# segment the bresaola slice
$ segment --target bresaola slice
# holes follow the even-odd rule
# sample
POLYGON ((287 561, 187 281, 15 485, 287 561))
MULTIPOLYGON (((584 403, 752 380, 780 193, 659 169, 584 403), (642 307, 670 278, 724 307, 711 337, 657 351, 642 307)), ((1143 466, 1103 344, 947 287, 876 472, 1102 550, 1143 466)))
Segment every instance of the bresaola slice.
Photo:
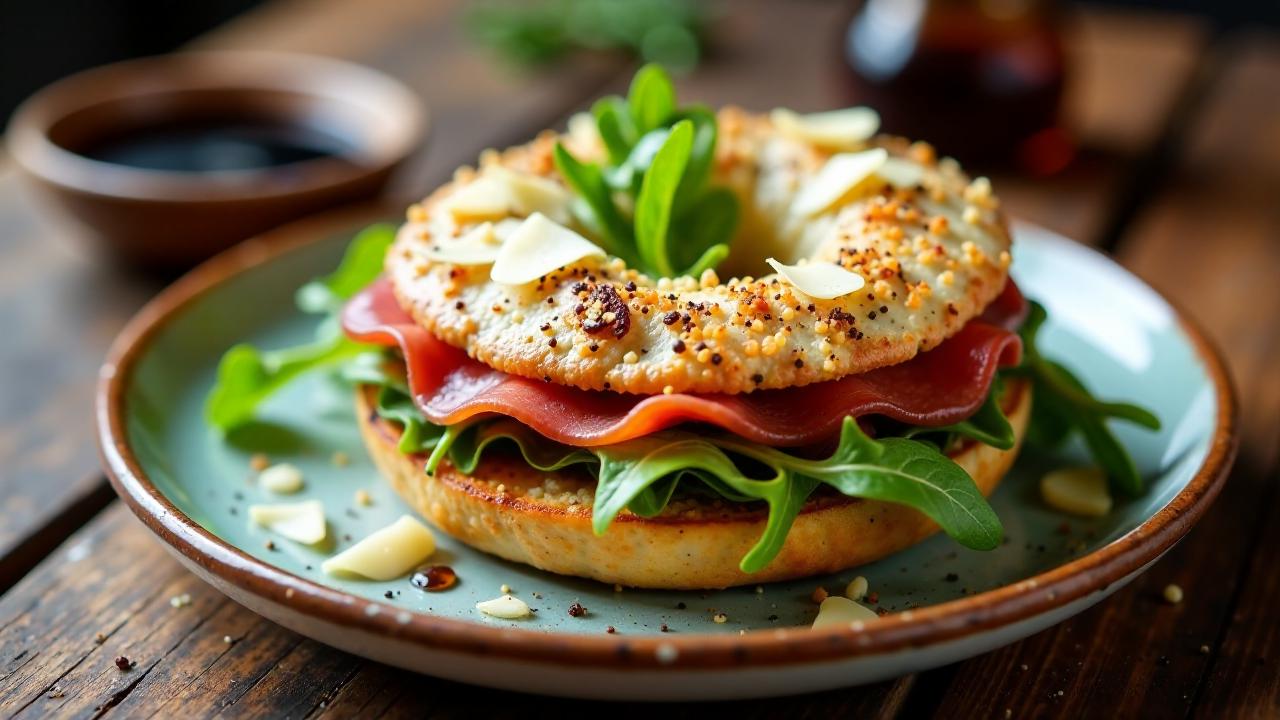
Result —
POLYGON ((984 401, 997 369, 1019 362, 1021 341, 1010 329, 1025 312, 1025 304, 1012 283, 982 318, 971 322, 938 347, 901 364, 805 386, 732 395, 675 394, 646 396, 579 389, 499 372, 475 360, 421 328, 399 306, 389 282, 381 278, 350 301, 341 318, 347 334, 357 341, 399 348, 405 357, 411 393, 421 411, 433 424, 452 425, 477 416, 495 414, 509 416, 550 439, 574 446, 593 447, 628 441, 683 423, 707 423, 749 440, 772 446, 807 446, 832 439, 845 416, 880 415, 913 425, 944 426, 971 416, 984 401))

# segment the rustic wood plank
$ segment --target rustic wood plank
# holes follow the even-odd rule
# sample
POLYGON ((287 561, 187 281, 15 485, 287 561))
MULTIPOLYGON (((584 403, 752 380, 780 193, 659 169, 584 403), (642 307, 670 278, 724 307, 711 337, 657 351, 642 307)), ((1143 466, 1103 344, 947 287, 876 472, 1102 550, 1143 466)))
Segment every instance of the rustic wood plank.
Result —
MULTIPOLYGON (((241 717, 367 716, 390 711, 418 716, 461 717, 506 713, 515 706, 533 714, 590 711, 645 718, 651 708, 554 699, 474 688, 390 668, 328 648, 260 618, 226 598, 185 571, 118 502, 71 539, 0 601, 0 715, 19 717, 80 717, 109 710, 127 717, 146 715, 204 717, 225 712, 241 717), (120 671, 114 660, 122 656, 137 664, 130 670, 120 671), (174 597, 190 604, 174 607, 174 597)), ((893 718, 913 685, 907 678, 855 690, 816 694, 799 701, 793 698, 732 703, 717 707, 740 717, 770 717, 802 707, 811 714, 893 718)), ((696 705, 663 709, 674 717, 699 717, 705 711, 696 705)))
POLYGON ((952 715, 956 709, 1010 708, 1015 716, 1175 716, 1189 713, 1211 668, 1213 678, 1199 707, 1206 716, 1274 714, 1280 689, 1274 669, 1256 663, 1280 632, 1274 610, 1280 593, 1274 586, 1275 558, 1261 529, 1275 536, 1276 427, 1280 422, 1280 392, 1272 359, 1280 345, 1280 327, 1263 319, 1280 315, 1280 289, 1272 277, 1280 262, 1280 211, 1272 201, 1280 187, 1280 176, 1266 160, 1277 157, 1273 138, 1280 136, 1280 98, 1266 90, 1280 71, 1280 44, 1273 39, 1234 57, 1199 118, 1176 176, 1137 221, 1121 251, 1121 260, 1186 309, 1220 345, 1239 385, 1244 435, 1241 460, 1215 506, 1188 538, 1131 587, 1087 613, 1025 641, 960 666, 942 702, 939 714, 952 715), (1185 589, 1187 600, 1176 607, 1161 601, 1162 588, 1171 582, 1185 589), (1225 642, 1220 639, 1223 626, 1235 617, 1225 642), (1272 508, 1270 522, 1257 512, 1258 507, 1272 508), (1239 306, 1248 297, 1248 311, 1239 306))
MULTIPOLYGON (((1240 43, 1192 148, 1189 163, 1192 174, 1206 182, 1192 189, 1216 201, 1208 216, 1233 236, 1230 244, 1222 248, 1212 243, 1217 234, 1198 238, 1211 256, 1230 258, 1199 269, 1197 274, 1220 273, 1230 278, 1235 292, 1189 296, 1204 304, 1202 316, 1236 367, 1243 400, 1246 464, 1258 470, 1252 482, 1242 481, 1227 491, 1248 499, 1232 509, 1240 513, 1229 519, 1259 525, 1263 532, 1249 536, 1249 564, 1233 575, 1239 582, 1222 582, 1223 567, 1206 568, 1204 592, 1236 588, 1236 595, 1203 692, 1194 709, 1202 717, 1256 717, 1280 715, 1280 674, 1276 669, 1276 650, 1280 645, 1280 586, 1275 548, 1280 544, 1280 435, 1280 382, 1274 362, 1280 354, 1280 329, 1274 319, 1280 308, 1280 293, 1273 275, 1280 262, 1280 207, 1280 98, 1275 81, 1280 75, 1280 36, 1256 36, 1240 43), (1223 317, 1244 317, 1241 323, 1224 322, 1223 317)), ((1189 233, 1203 229, 1208 222, 1186 217, 1189 233)), ((1219 543, 1233 528, 1224 521, 1219 543)))

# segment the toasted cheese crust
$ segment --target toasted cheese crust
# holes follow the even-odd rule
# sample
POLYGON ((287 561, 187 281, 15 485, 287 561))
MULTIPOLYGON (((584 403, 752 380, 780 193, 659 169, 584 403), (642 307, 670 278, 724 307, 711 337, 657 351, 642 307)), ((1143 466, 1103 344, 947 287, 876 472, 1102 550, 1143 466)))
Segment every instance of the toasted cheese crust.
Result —
MULTIPOLYGON (((874 178, 816 216, 796 213, 792 202, 820 171, 831 153, 778 133, 768 118, 729 108, 719 114, 720 139, 712 182, 732 188, 742 202, 742 224, 726 266, 743 274, 724 282, 712 271, 699 278, 649 278, 614 258, 585 258, 524 285, 504 285, 490 280, 490 266, 431 260, 431 250, 457 241, 483 221, 519 221, 520 213, 499 208, 491 216, 458 215, 455 199, 495 166, 562 185, 550 155, 558 140, 582 157, 599 156, 598 139, 578 129, 567 135, 546 133, 527 145, 483 155, 479 172, 468 168, 411 210, 386 263, 400 304, 423 326, 496 370, 581 388, 647 394, 663 392, 734 393, 819 382, 902 362, 942 342, 985 308, 1005 286, 1012 238, 987 180, 970 181, 950 159, 936 160, 931 147, 885 136, 872 141, 918 173, 918 183, 902 188, 874 178), (785 262, 834 262, 866 279, 864 289, 828 301, 809 297, 775 273, 753 278, 747 273, 766 272, 769 255, 785 262)), ((566 207, 559 218, 584 234, 590 233, 574 224, 566 207)))
MULTIPOLYGON (((709 589, 798 578, 833 572, 872 562, 915 544, 936 532, 937 526, 915 510, 895 504, 849 498, 826 488, 813 496, 795 522, 779 555, 762 571, 750 575, 738 569, 740 558, 755 544, 765 525, 765 511, 755 506, 695 497, 674 500, 660 516, 645 519, 624 510, 602 536, 592 533, 591 516, 595 482, 586 472, 538 472, 516 457, 486 456, 473 476, 462 475, 445 461, 431 477, 424 473, 425 456, 406 456, 397 451, 398 427, 373 415, 375 389, 367 387, 357 390, 357 412, 364 441, 380 471, 406 501, 438 528, 476 549, 552 572, 634 587, 673 589, 709 589)), ((978 443, 966 444, 950 456, 969 472, 984 495, 989 495, 1011 466, 1023 438, 1031 404, 1030 387, 1023 381, 1010 382, 1005 404, 1018 444, 1006 452, 978 443)))

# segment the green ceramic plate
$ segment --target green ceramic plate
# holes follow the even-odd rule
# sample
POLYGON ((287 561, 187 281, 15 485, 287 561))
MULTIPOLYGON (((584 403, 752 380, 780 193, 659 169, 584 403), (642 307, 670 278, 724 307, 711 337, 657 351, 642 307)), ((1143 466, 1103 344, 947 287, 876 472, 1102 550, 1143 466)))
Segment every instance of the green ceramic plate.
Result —
POLYGON ((349 390, 331 376, 315 375, 293 384, 264 407, 262 428, 225 440, 203 423, 201 409, 221 352, 238 341, 279 348, 309 339, 315 321, 293 310, 295 288, 334 267, 354 225, 343 221, 305 228, 317 240, 282 251, 250 244, 199 269, 152 304, 123 336, 104 372, 100 413, 104 451, 115 484, 139 515, 203 576, 260 613, 331 644, 433 674, 518 689, 610 697, 708 697, 776 694, 856 683, 947 662, 1021 637, 1089 606, 1146 566, 1182 535, 1214 495, 1233 453, 1232 402, 1220 365, 1203 341, 1158 294, 1101 255, 1034 227, 1019 226, 1014 275, 1026 294, 1048 305, 1052 322, 1043 335, 1044 349, 1076 370, 1099 395, 1141 402, 1165 422, 1159 433, 1116 425, 1151 488, 1098 521, 1066 518, 1038 500, 1037 479, 1046 470, 1085 458, 1078 447, 1051 458, 1026 452, 992 499, 1008 533, 1005 545, 988 553, 966 550, 942 536, 858 570, 800 581, 706 593, 625 590, 542 572, 487 556, 441 535, 437 561, 453 566, 461 582, 448 592, 424 593, 404 579, 387 582, 339 580, 320 572, 321 560, 410 510, 378 476, 360 443, 349 390), (246 509, 252 503, 280 501, 252 483, 248 460, 254 451, 297 464, 307 477, 303 497, 323 500, 335 543, 324 549, 301 546, 249 525, 246 509), (836 592, 857 574, 866 576, 890 616, 865 629, 815 633, 806 629, 817 611, 809 596, 819 584, 836 592), (496 597, 505 584, 539 611, 531 620, 501 621, 478 614, 475 602, 496 597), (527 673, 514 680, 492 672, 505 662, 527 673), (590 609, 586 618, 571 618, 565 610, 575 601, 590 609), (361 488, 374 497, 367 508, 353 499, 361 488), (659 691, 644 676, 656 673, 667 679, 659 691), (537 688, 525 684, 529 672, 546 676, 537 688), (333 464, 335 451, 351 458, 346 467, 333 464), (701 681, 671 671, 691 667, 701 681), (584 689, 583 671, 601 676, 584 689), (716 612, 727 613, 728 623, 713 623, 716 612))

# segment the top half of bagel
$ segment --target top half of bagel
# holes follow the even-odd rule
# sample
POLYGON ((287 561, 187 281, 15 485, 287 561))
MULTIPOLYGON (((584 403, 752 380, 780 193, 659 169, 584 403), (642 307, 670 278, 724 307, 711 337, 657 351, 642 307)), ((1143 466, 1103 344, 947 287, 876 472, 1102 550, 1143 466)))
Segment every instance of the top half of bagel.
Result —
POLYGON ((738 195, 743 217, 720 275, 711 270, 700 277, 653 278, 640 273, 617 258, 589 255, 517 286, 493 281, 489 265, 442 260, 435 249, 459 241, 487 221, 497 243, 534 210, 589 237, 589 231, 575 222, 571 194, 555 170, 551 151, 559 140, 580 157, 600 157, 603 151, 588 123, 572 123, 568 134, 545 133, 527 145, 483 155, 479 169, 466 168, 411 211, 385 264, 399 302, 418 324, 496 370, 581 388, 645 394, 668 392, 732 393, 803 385, 899 363, 942 342, 985 308, 1006 285, 1012 238, 987 180, 969 180, 952 160, 936 158, 931 146, 888 137, 874 138, 868 146, 885 150, 892 164, 827 203, 797 202, 818 180, 834 154, 782 130, 769 118, 730 108, 718 113, 719 140, 712 180, 738 195), (866 280, 860 291, 826 300, 808 296, 763 263, 768 256, 786 263, 836 263, 866 280), (481 191, 499 182, 521 189, 489 202, 481 191))

